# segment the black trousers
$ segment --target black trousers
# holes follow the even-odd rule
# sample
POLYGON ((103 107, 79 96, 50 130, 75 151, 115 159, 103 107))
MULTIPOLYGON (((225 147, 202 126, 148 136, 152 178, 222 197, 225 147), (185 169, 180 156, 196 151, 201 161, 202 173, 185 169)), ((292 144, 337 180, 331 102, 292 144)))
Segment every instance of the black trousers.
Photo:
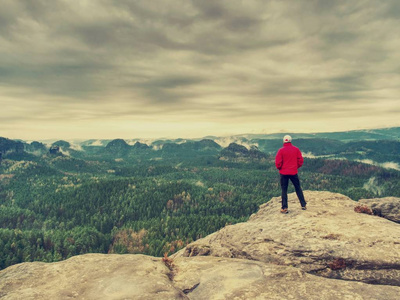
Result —
POLYGON ((284 175, 280 174, 280 181, 282 192, 282 209, 287 209, 288 207, 287 198, 287 194, 289 179, 290 179, 293 184, 295 188, 296 193, 302 207, 306 206, 306 202, 304 198, 303 192, 301 188, 299 179, 297 174, 295 175, 284 175))

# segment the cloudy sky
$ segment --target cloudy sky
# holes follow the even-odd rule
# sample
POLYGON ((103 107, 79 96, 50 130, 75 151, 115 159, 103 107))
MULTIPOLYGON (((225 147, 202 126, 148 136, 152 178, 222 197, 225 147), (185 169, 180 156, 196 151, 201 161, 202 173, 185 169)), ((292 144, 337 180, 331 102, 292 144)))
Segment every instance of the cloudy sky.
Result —
POLYGON ((400 0, 319 1, 315 0, 260 1, 176 0, 80 0, 0 0, 0 136, 25 139, 76 138, 194 137, 248 133, 340 131, 355 129, 400 126, 400 0))

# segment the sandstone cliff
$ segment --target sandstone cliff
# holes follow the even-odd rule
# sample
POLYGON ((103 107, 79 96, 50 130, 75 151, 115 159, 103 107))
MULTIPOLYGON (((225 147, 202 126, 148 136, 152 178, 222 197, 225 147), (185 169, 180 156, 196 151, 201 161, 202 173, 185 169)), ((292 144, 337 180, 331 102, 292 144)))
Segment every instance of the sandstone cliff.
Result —
POLYGON ((386 198, 363 199, 359 200, 359 203, 365 204, 372 209, 374 214, 385 218, 395 222, 400 223, 400 198, 392 197, 384 197, 386 198))
POLYGON ((354 207, 359 204, 342 195, 328 192, 314 192, 306 191, 305 195, 308 202, 308 211, 302 211, 294 193, 289 196, 289 215, 279 214, 280 198, 275 198, 261 206, 259 212, 251 216, 248 222, 228 226, 187 246, 172 257, 173 261, 141 255, 112 255, 90 254, 79 256, 57 263, 24 263, 10 267, 0 272, 0 299, 336 299, 398 299, 400 292, 400 225, 384 218, 355 212, 354 207))

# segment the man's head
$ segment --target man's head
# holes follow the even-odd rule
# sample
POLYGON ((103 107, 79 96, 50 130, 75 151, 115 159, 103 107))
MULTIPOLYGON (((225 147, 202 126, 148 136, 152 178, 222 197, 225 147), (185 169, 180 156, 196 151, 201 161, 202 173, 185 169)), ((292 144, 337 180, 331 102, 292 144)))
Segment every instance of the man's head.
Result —
POLYGON ((289 135, 285 135, 283 139, 283 143, 290 143, 292 141, 292 137, 289 135))

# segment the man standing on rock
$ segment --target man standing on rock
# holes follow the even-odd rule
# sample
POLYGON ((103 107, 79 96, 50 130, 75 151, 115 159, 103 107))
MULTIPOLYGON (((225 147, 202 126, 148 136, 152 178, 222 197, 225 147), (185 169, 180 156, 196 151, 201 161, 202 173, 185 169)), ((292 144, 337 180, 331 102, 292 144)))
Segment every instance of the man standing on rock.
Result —
POLYGON ((276 166, 279 171, 280 175, 280 181, 282 192, 282 206, 281 213, 288 213, 288 208, 287 193, 289 178, 293 184, 295 188, 296 193, 301 205, 302 209, 306 211, 306 202, 304 198, 303 192, 301 188, 300 183, 298 176, 298 170, 303 164, 303 158, 300 150, 291 143, 292 139, 290 135, 285 135, 283 139, 283 147, 279 149, 276 156, 275 161, 276 166))

